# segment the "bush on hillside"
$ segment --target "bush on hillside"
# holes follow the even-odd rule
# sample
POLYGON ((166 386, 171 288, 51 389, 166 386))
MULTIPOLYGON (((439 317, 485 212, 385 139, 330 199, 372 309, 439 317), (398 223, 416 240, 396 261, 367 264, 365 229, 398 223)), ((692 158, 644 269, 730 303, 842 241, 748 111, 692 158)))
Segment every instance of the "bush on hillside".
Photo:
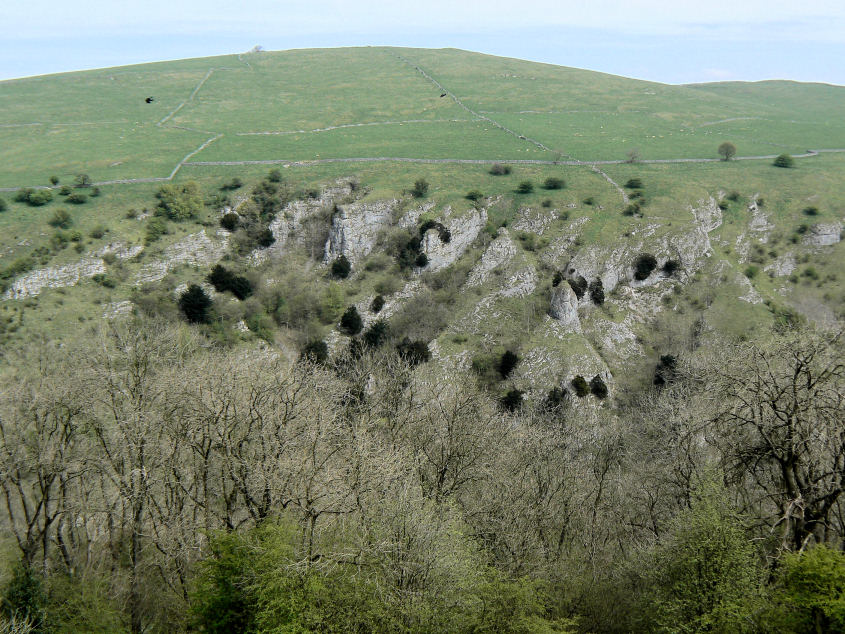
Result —
POLYGON ((83 173, 76 175, 74 183, 74 187, 79 188, 90 188, 92 185, 92 181, 89 175, 83 173))
POLYGON ((483 193, 478 190, 470 190, 465 197, 469 200, 474 201, 478 201, 483 197, 483 193))
POLYGON ((429 183, 424 179, 418 179, 414 184, 414 186, 411 190, 411 194, 416 198, 421 198, 427 195, 429 188, 429 183))
POLYGON ((643 188, 643 183, 640 178, 634 177, 636 178, 631 178, 625 183, 624 187, 631 189, 639 189, 643 188))
POLYGON ((518 194, 529 194, 533 192, 534 186, 532 182, 527 180, 519 183, 515 191, 518 194))
POLYGON ((377 295, 373 300, 370 306, 370 311, 374 313, 379 313, 382 309, 384 307, 385 301, 384 297, 381 295, 377 295))
POLYGON ((8 205, 4 198, 0 198, 0 212, 6 211, 8 207, 8 205))
POLYGON ((238 228, 240 220, 238 215, 230 212, 231 213, 227 213, 220 218, 220 226, 225 229, 231 232, 236 230, 238 228))
POLYGON ((511 168, 510 166, 498 163, 494 163, 489 170, 489 174, 498 176, 501 175, 509 175, 511 172, 511 168))
POLYGON ((342 316, 339 323, 339 329, 344 333, 351 336, 359 334, 363 327, 363 321, 355 306, 349 306, 342 316))
POLYGON ((303 347, 300 354, 300 359, 308 360, 317 363, 325 363, 328 359, 328 347, 325 341, 321 339, 311 339, 303 347))
POLYGON ((680 269, 681 265, 679 261, 674 259, 668 259, 664 264, 661 270, 666 276, 671 276, 680 269))
POLYGON ((565 187, 565 182, 563 179, 555 177, 550 177, 544 180, 543 188, 547 190, 557 190, 561 189, 565 187))
POLYGON ((232 292, 239 300, 243 300, 252 295, 253 291, 252 283, 246 278, 235 274, 218 263, 213 268, 207 279, 213 286, 217 292, 232 292))
POLYGON ((774 166, 782 168, 790 168, 794 167, 794 161, 793 157, 788 154, 784 153, 779 155, 774 159, 773 164, 774 166))
POLYGON ((506 350, 502 355, 497 365, 497 369, 502 379, 504 379, 508 377, 519 362, 519 356, 512 351, 506 350))
POLYGON ((503 409, 509 412, 517 411, 522 407, 524 391, 516 389, 510 389, 500 400, 500 404, 503 409))
POLYGON ((582 299, 588 287, 588 284, 586 280, 583 276, 579 276, 576 278, 567 280, 570 286, 579 300, 582 299))
POLYGON ((192 180, 179 185, 168 184, 161 187, 156 194, 159 201, 157 215, 163 215, 173 221, 183 221, 192 218, 203 208, 204 204, 197 183, 192 180))
POLYGON ((431 357, 431 355, 427 342, 420 340, 411 340, 405 337, 397 346, 397 351, 401 358, 412 366, 416 366, 429 361, 431 357))
POLYGON ((209 318, 209 310, 212 305, 212 301, 201 287, 196 284, 191 284, 188 289, 181 294, 178 304, 181 311, 189 323, 207 323, 209 318))
POLYGON ((331 265, 331 276, 337 279, 347 279, 351 272, 351 264, 345 255, 341 255, 333 261, 331 265))
POLYGON ((645 253, 638 256, 634 263, 634 278, 639 281, 642 281, 648 278, 657 266, 657 259, 651 254, 645 253))
POLYGON ((61 208, 56 210, 48 221, 48 224, 54 227, 65 229, 69 228, 73 223, 71 215, 67 210, 61 208))
POLYGON ((387 322, 383 319, 380 319, 371 324, 371 325, 364 333, 362 337, 364 344, 371 348, 377 348, 384 344, 387 340, 389 335, 389 327, 387 322))
POLYGON ((571 381, 571 385, 576 396, 582 398, 586 396, 590 393, 590 387, 584 377, 580 375, 576 375, 571 381))
POLYGON ((600 306, 604 303, 605 299, 603 284, 601 278, 598 278, 590 284, 589 289, 590 297, 593 303, 600 306))
POLYGON ((608 390, 607 386, 603 380, 599 375, 595 375, 591 380, 589 385, 591 393, 595 396, 600 399, 606 398, 608 394, 608 390))
POLYGON ((72 193, 67 198, 67 202, 74 204, 85 204, 88 200, 88 196, 82 193, 72 193))

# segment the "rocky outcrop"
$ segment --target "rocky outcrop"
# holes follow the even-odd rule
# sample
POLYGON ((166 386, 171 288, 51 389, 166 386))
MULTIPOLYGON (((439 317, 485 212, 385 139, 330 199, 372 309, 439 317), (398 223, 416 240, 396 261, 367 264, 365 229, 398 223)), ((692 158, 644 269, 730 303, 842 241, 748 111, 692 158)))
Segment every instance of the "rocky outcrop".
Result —
POLYGON ((443 224, 447 227, 450 233, 450 242, 442 242, 436 229, 427 231, 422 241, 421 250, 428 258, 428 264, 425 270, 434 271, 442 269, 456 262, 465 251, 476 239, 487 222, 487 214, 486 209, 473 209, 460 217, 448 217, 443 220, 443 224))
POLYGON ((228 232, 222 231, 213 240, 203 231, 190 235, 166 248, 162 259, 144 265, 136 277, 136 284, 140 284, 158 281, 164 278, 170 270, 182 264, 205 266, 215 263, 222 258, 228 248, 228 232))
POLYGON ((697 207, 689 207, 698 228, 705 233, 709 233, 721 226, 723 219, 722 212, 715 198, 711 197, 707 200, 700 200, 697 207))
POLYGON ((841 223, 820 223, 812 225, 803 240, 803 244, 817 247, 834 245, 840 242, 843 227, 841 223))
POLYGON ((345 256, 353 265, 371 252, 381 231, 392 224, 394 210, 399 201, 396 200, 372 202, 358 202, 347 205, 339 205, 333 217, 324 253, 324 263, 329 263, 341 255, 345 256))
POLYGON ((773 262, 764 267, 764 271, 768 272, 776 277, 787 276, 793 273, 797 267, 797 261, 792 253, 788 253, 779 257, 773 262))
POLYGON ((468 276, 467 287, 481 286, 486 283, 494 270, 504 267, 513 260, 517 253, 517 248, 511 239, 507 229, 501 228, 498 233, 496 238, 490 243, 479 261, 473 268, 468 276))
POLYGON ((552 289, 550 308, 550 314, 554 319, 558 320, 567 331, 576 332, 581 332, 581 326, 578 314, 578 306, 579 302, 577 297, 570 285, 566 281, 562 281, 557 286, 552 289))
POLYGON ((512 226, 515 231, 524 231, 542 235, 557 218, 557 212, 549 209, 543 209, 521 208, 516 220, 512 226))
POLYGON ((92 277, 106 272, 106 263, 99 257, 87 257, 78 262, 58 267, 43 268, 29 273, 17 279, 6 292, 3 297, 4 300, 25 298, 39 295, 46 288, 58 288, 76 285, 80 280, 92 277))

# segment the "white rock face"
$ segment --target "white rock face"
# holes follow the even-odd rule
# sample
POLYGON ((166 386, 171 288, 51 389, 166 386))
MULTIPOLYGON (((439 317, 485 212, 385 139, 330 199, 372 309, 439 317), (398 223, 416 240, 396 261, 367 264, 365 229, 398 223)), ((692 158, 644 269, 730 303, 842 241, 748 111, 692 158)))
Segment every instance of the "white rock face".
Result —
POLYGON ((581 326, 578 314, 578 299, 571 287, 566 281, 562 281, 557 286, 552 289, 551 303, 550 308, 550 314, 554 319, 558 320, 565 329, 570 332, 581 332, 581 326))
POLYGON ((107 305, 102 317, 108 319, 114 319, 132 312, 133 308, 132 302, 128 300, 123 300, 125 301, 114 302, 107 305))
POLYGON ((343 254, 353 265, 370 253, 380 232, 392 223, 393 212, 398 202, 393 200, 368 203, 359 202, 346 205, 338 206, 338 211, 333 217, 328 239, 325 246, 324 263, 328 263, 343 254))
POLYGON ((228 245, 228 236, 219 237, 215 240, 209 237, 203 230, 187 237, 165 249, 163 259, 146 264, 137 275, 136 284, 148 283, 163 279, 170 270, 181 264, 204 266, 217 262, 226 252, 228 245))
POLYGON ((710 233, 721 225, 723 221, 722 211, 719 207, 716 199, 711 197, 707 200, 700 200, 698 207, 690 207, 690 211, 692 212, 695 222, 703 232, 710 233))
POLYGON ((759 304, 763 302, 762 298, 756 290, 748 278, 743 275, 738 274, 735 280, 738 285, 744 288, 744 292, 739 297, 740 300, 753 304, 759 304))
POLYGON ((429 261, 426 270, 437 271, 454 263, 476 239, 487 222, 487 213, 486 209, 475 210, 475 209, 458 218, 453 217, 444 219, 443 224, 450 230, 451 238, 448 243, 442 243, 436 230, 429 230, 423 238, 421 249, 426 255, 429 261))
POLYGON ((507 229, 501 227, 496 238, 488 246, 481 259, 471 271, 468 277, 467 286, 472 287, 482 285, 488 281, 493 270, 507 265, 517 255, 517 247, 510 238, 507 229))
POLYGON ((751 217, 749 221, 749 230, 753 232, 758 232, 767 233, 773 229, 774 229, 774 225, 769 222, 769 216, 760 210, 755 199, 748 206, 747 211, 750 213, 751 217))
POLYGON ((842 224, 838 223, 819 223, 812 226, 803 239, 804 244, 810 246, 828 246, 839 243, 841 239, 842 228, 842 224))
POLYGON ((87 257, 78 262, 58 267, 49 267, 33 271, 17 279, 6 292, 3 297, 4 300, 15 299, 20 299, 39 295, 44 288, 58 288, 76 285, 82 279, 107 272, 105 263, 101 258, 93 257, 87 257))
POLYGON ((518 216, 512 227, 517 231, 524 231, 542 235, 545 231, 556 219, 557 214, 556 211, 545 209, 522 208, 519 212, 518 216))
POLYGON ((787 253, 777 258, 775 261, 764 267, 764 271, 769 272, 779 277, 783 276, 787 276, 793 273, 797 267, 796 259, 792 253, 787 253))

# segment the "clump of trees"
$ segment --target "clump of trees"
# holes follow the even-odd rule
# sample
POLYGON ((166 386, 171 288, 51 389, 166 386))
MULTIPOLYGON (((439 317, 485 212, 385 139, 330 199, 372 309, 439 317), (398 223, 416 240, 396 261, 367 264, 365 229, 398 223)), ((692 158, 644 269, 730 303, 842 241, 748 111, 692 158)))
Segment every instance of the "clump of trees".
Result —
POLYGON ((34 207, 44 206, 53 200, 53 192, 49 189, 41 189, 23 188, 17 191, 13 199, 16 202, 22 202, 34 207))
POLYGON ((165 184, 157 191, 156 196, 158 203, 156 213, 174 221, 183 221, 195 217, 197 213, 203 209, 204 205, 197 182, 192 181, 181 184, 165 184))
POLYGON ((213 268, 206 280, 214 287, 217 292, 230 292, 241 301, 253 294, 253 285, 248 278, 236 274, 217 263, 213 268))

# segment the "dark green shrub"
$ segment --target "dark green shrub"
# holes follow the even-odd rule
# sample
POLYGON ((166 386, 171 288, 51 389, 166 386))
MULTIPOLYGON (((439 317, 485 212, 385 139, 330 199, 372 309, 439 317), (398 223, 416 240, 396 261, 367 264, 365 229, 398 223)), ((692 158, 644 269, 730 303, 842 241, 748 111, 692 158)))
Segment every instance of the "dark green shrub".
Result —
POLYGON ((345 256, 346 255, 341 255, 333 261, 331 265, 331 276, 337 279, 347 279, 351 272, 351 264, 345 256))
POLYGON ((221 185, 220 189, 223 191, 233 191, 239 189, 243 186, 243 182, 240 178, 236 177, 230 181, 221 185))
POLYGON ((31 188, 20 188, 15 194, 13 198, 14 202, 27 202, 32 193, 34 193, 35 190, 31 188))
POLYGON ((543 402, 543 407, 548 410, 557 410, 564 406, 569 396, 568 390, 556 386, 549 391, 543 402))
POLYGON ((631 178, 626 182, 624 186, 629 189, 639 189, 643 188, 643 183, 641 179, 634 177, 636 178, 631 178))
POLYGON ((4 198, 0 198, 0 212, 6 211, 8 207, 8 205, 4 198))
POLYGON ((573 290, 579 300, 582 299, 587 290, 588 286, 586 279, 582 276, 578 276, 577 278, 567 280, 570 286, 573 290))
POLYGON ((596 203, 594 197, 591 196, 586 198, 582 201, 584 205, 592 206, 596 203))
POLYGON ((555 177, 550 177, 544 180, 543 188, 547 190, 557 190, 565 188, 565 182, 563 179, 555 177))
POLYGON ((424 179, 419 179, 414 183, 414 187, 411 189, 411 194, 416 198, 421 198, 427 195, 429 188, 429 183, 424 179))
POLYGON ((89 233, 89 236, 94 239, 99 239, 103 238, 107 230, 103 225, 97 225, 91 229, 89 233))
POLYGON ((273 169, 268 172, 267 180, 273 183, 278 183, 282 181, 282 175, 280 169, 273 169))
POLYGON ((32 569, 19 562, 15 567, 11 578, 4 592, 0 606, 0 610, 5 618, 10 620, 14 618, 27 620, 32 627, 32 632, 42 632, 46 617, 46 611, 48 600, 44 587, 42 578, 32 569))
POLYGON ((497 365, 497 369, 502 379, 507 378, 512 372, 518 363, 520 358, 513 351, 507 350, 502 355, 497 365))
POLYGON ((639 281, 642 281, 648 278, 657 266, 657 259, 651 254, 645 253, 638 256, 634 263, 634 278, 639 281))
POLYGON ((661 387, 673 381, 676 377, 677 357, 670 354, 660 356, 659 361, 655 368, 653 382, 655 386, 661 387))
POLYGON ((602 305, 605 300, 605 296, 603 287, 603 283, 600 277, 595 280, 589 286, 590 297, 593 302, 597 305, 602 305))
POLYGON ((429 261, 428 256, 424 253, 419 253, 415 259, 415 266, 422 268, 426 266, 429 261))
POLYGON ((207 278, 217 292, 232 292, 239 300, 243 300, 253 294, 253 288, 251 282, 245 277, 236 275, 219 264, 214 266, 207 278))
POLYGON ((48 222, 51 226, 64 229, 69 228, 73 223, 71 215, 67 210, 60 208, 55 210, 48 222))
POLYGON ((389 328, 387 323, 384 319, 380 319, 371 324, 371 325, 364 333, 362 337, 364 344, 371 348, 378 348, 386 342, 389 335, 389 328))
POLYGON ((170 220, 181 221, 192 218, 203 208, 204 204, 197 183, 189 181, 180 185, 168 184, 161 187, 156 194, 159 201, 158 210, 170 220))
POLYGON ((522 407, 523 401, 523 391, 516 389, 510 389, 500 400, 500 404, 503 409, 509 412, 517 411, 522 407))
POLYGON ((489 173, 496 176, 503 175, 509 175, 511 172, 511 168, 510 166, 498 163, 494 163, 490 168, 489 173))
POLYGON ((483 197, 483 193, 478 190, 470 190, 465 197, 469 200, 474 201, 478 201, 483 197))
POLYGON ((680 261, 672 259, 668 259, 664 264, 661 270, 666 276, 671 276, 680 269, 680 261))
POLYGON ((735 190, 732 190, 726 197, 727 199, 733 202, 735 202, 739 201, 741 196, 739 192, 735 190))
POLYGON ((590 387, 584 377, 580 375, 576 375, 571 381, 571 385, 576 396, 582 398, 586 396, 590 393, 590 387))
POLYGON ((50 181, 51 185, 56 186, 58 185, 60 181, 58 177, 54 175, 49 178, 49 183, 50 181))
POLYGON ((67 196, 74 192, 72 187, 68 185, 65 185, 60 188, 59 193, 62 196, 67 196))
POLYGON ((236 230, 238 228, 240 220, 238 215, 234 213, 227 213, 220 218, 220 226, 225 229, 231 232, 236 230))
POLYGON ((385 301, 384 297, 381 295, 377 295, 373 300, 370 306, 370 311, 374 313, 379 313, 382 309, 384 307, 385 301))
POLYGON ((529 194, 533 192, 534 186, 532 182, 527 180, 519 183, 515 191, 518 194, 529 194))
POLYGON ((180 309, 189 323, 207 323, 209 317, 208 312, 213 302, 198 284, 191 284, 188 289, 181 294, 178 304, 180 309))
POLYGON ((158 217, 151 217, 146 221, 145 232, 145 244, 149 244, 157 240, 168 232, 165 219, 158 217))
POLYGON ((754 265, 750 265, 744 269, 744 274, 747 278, 752 279, 758 275, 759 271, 759 267, 754 265))
POLYGON ((545 199, 541 202, 541 206, 544 208, 549 208, 553 205, 551 199, 545 199))
POLYGON ((101 192, 100 188, 98 187, 93 187, 90 193, 91 198, 92 197, 96 197, 100 196, 101 192))
POLYGON ((92 181, 89 175, 85 174, 77 174, 74 183, 74 187, 79 188, 88 188, 92 186, 92 181))
POLYGON ((67 197, 67 202, 74 204, 84 204, 88 201, 88 197, 82 193, 73 193, 67 197))
POLYGON ((421 340, 411 340, 404 338, 397 346, 397 352, 404 360, 412 366, 416 366, 429 361, 431 357, 430 351, 426 342, 421 340))
POLYGON ((312 339, 306 343, 301 352, 301 358, 318 363, 325 363, 328 359, 328 347, 324 340, 318 339, 312 339))
POLYGON ((632 202, 624 208, 622 214, 630 217, 634 216, 641 215, 641 207, 640 203, 636 202, 632 202))
POLYGON ((803 214, 809 216, 817 216, 819 212, 818 208, 815 206, 809 206, 803 209, 803 214))
POLYGON ((117 281, 112 277, 106 274, 96 274, 91 278, 94 282, 104 287, 109 288, 113 288, 117 286, 117 281))
POLYGON ((552 287, 556 287, 562 282, 564 278, 562 273, 560 271, 556 271, 552 279, 552 287))
POLYGON ((782 168, 790 168, 794 167, 794 161, 793 157, 788 154, 784 153, 776 157, 773 162, 774 166, 782 168))
POLYGON ((339 329, 344 333, 351 336, 357 335, 363 329, 363 321, 355 306, 349 306, 342 316, 339 323, 339 329))
POLYGON ((600 376, 596 375, 591 379, 590 384, 590 390, 593 395, 600 399, 606 398, 608 394, 608 390, 607 386, 600 376))

